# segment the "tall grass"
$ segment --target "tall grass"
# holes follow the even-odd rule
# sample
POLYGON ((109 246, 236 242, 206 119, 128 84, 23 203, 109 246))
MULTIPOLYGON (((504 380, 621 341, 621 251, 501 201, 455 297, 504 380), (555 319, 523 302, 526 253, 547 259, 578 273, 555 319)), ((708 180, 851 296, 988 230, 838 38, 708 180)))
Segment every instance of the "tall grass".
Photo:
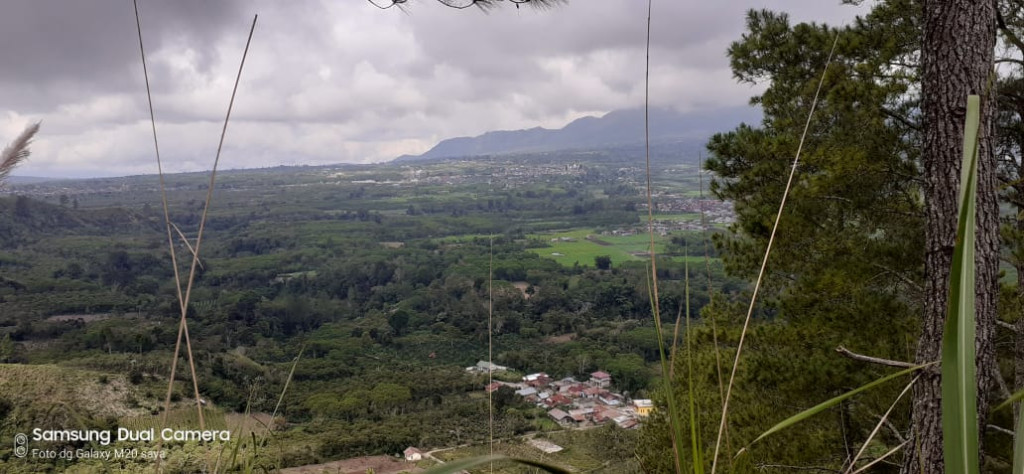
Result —
POLYGON ((33 138, 40 128, 41 122, 37 122, 27 126, 19 136, 0 152, 0 186, 2 186, 14 168, 24 161, 30 156, 31 152, 29 148, 33 138))
POLYGON ((666 355, 663 329, 661 324, 660 301, 657 276, 657 259, 654 228, 652 179, 650 157, 650 128, 649 105, 650 63, 651 23, 653 0, 648 0, 646 31, 645 62, 644 130, 646 175, 646 193, 648 213, 649 252, 649 275, 647 280, 652 314, 658 340, 659 355, 662 374, 662 381, 665 386, 666 401, 668 406, 673 459, 676 472, 682 472, 683 449, 683 425, 682 416, 674 392, 671 388, 673 376, 669 359, 666 355))

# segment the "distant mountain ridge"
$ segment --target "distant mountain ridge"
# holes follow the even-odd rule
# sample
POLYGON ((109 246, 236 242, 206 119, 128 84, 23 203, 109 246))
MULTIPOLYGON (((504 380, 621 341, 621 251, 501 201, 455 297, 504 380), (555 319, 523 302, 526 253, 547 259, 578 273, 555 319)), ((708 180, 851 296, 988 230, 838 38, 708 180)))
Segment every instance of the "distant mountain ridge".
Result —
MULTIPOLYGON (((422 155, 403 155, 394 161, 406 161, 424 159, 543 152, 574 149, 590 149, 639 144, 644 141, 644 112, 642 108, 611 111, 601 117, 588 116, 573 121, 560 129, 535 128, 509 131, 491 131, 475 137, 460 137, 443 140, 422 155)), ((731 130, 741 123, 759 123, 762 113, 756 108, 744 106, 683 113, 667 108, 650 108, 650 137, 652 143, 681 142, 702 142, 716 132, 731 130)))

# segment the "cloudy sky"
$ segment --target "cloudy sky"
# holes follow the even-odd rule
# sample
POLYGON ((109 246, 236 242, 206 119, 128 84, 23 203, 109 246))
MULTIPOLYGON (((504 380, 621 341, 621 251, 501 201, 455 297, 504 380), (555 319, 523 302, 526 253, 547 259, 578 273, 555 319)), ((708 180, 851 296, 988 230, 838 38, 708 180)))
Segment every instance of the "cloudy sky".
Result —
MULTIPOLYGON (((561 126, 574 118, 642 105, 646 2, 635 0, 573 0, 550 11, 504 5, 485 14, 476 9, 456 10, 441 6, 434 0, 410 0, 407 8, 381 10, 364 0, 226 1, 173 1, 139 0, 160 143, 166 171, 197 171, 211 166, 234 78, 254 13, 259 19, 228 130, 221 168, 240 168, 278 165, 381 162, 406 153, 421 154, 443 138, 481 134, 487 130, 561 126)), ((84 177, 155 173, 156 169, 133 9, 130 0, 73 1, 4 0, 0 35, 0 146, 12 140, 30 121, 44 121, 31 158, 16 174, 32 176, 84 177)), ((655 0, 652 30, 651 103, 686 110, 744 104, 756 90, 732 81, 724 49, 742 33, 745 10, 762 7, 790 12, 794 19, 840 23, 861 11, 832 0, 720 0, 713 2, 655 0)))

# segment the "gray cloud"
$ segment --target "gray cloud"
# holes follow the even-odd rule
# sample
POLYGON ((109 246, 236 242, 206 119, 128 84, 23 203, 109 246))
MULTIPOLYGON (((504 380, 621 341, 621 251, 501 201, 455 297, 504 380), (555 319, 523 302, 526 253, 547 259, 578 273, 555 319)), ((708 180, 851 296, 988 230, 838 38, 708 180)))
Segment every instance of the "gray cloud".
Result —
MULTIPOLYGON (((0 74, 0 101, 7 106, 29 111, 46 104, 40 97, 59 102, 78 102, 89 96, 127 90, 138 83, 138 44, 133 10, 129 2, 105 0, 86 2, 42 2, 34 0, 9 0, 5 2, 0 21, 0 63, 5 65, 0 74)), ((234 20, 238 6, 235 1, 203 2, 193 0, 166 2, 142 0, 140 6, 148 47, 158 50, 170 44, 185 45, 199 52, 195 59, 196 67, 206 71, 213 63, 204 46, 218 43, 225 32, 225 26, 234 20)))
MULTIPOLYGON (((573 118, 642 104, 646 2, 616 0, 577 0, 552 10, 497 8, 489 14, 445 8, 430 0, 420 0, 405 10, 381 10, 365 3, 328 0, 225 2, 143 0, 140 5, 163 154, 171 171, 209 168, 252 13, 261 14, 228 134, 223 163, 227 167, 381 161, 406 153, 421 153, 441 139, 499 129, 562 125, 573 118)), ((132 6, 124 1, 66 2, 56 7, 33 0, 10 0, 0 21, 0 45, 0 61, 7 66, 0 73, 0 142, 16 134, 29 120, 45 120, 31 161, 20 171, 24 174, 59 175, 108 175, 155 172, 132 6)), ((655 2, 652 21, 651 102, 686 109, 743 104, 756 89, 734 83, 723 51, 742 33, 746 9, 767 8, 791 12, 795 20, 844 21, 859 10, 820 0, 724 1, 716 2, 655 2)))

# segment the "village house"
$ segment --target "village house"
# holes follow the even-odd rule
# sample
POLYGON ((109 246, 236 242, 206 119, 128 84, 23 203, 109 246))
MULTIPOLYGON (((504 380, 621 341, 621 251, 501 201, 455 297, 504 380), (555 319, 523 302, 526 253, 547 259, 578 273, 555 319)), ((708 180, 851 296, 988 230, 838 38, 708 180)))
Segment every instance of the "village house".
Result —
POLYGON ((539 388, 545 387, 551 383, 551 378, 545 373, 541 372, 527 375, 523 377, 523 381, 528 385, 532 387, 539 388))
POLYGON ((515 391, 516 394, 525 398, 536 397, 537 393, 538 393, 536 389, 532 387, 528 387, 515 391))
POLYGON ((591 418, 594 412, 594 408, 581 408, 577 409, 569 410, 568 414, 578 423, 583 423, 587 421, 591 418))
POLYGON ((599 395, 598 400, 602 403, 609 406, 617 406, 622 405, 621 395, 607 391, 604 391, 599 395))
POLYGON ((597 371, 591 374, 591 382, 597 385, 602 388, 607 388, 611 386, 611 375, 603 371, 597 371))
POLYGON ((583 390, 582 395, 585 398, 595 398, 599 397, 604 390, 600 388, 596 387, 588 387, 583 390))
POLYGON ((491 393, 499 389, 503 384, 499 382, 493 382, 485 387, 486 394, 487 393, 491 393))
POLYGON ((560 424, 565 425, 570 425, 576 422, 571 415, 560 409, 555 408, 549 411, 548 414, 550 417, 560 424))
POLYGON ((555 394, 544 400, 545 406, 546 404, 548 408, 552 408, 560 406, 567 406, 572 404, 572 400, 569 398, 561 394, 555 394))
POLYGON ((565 391, 570 397, 574 398, 578 398, 583 396, 583 392, 588 388, 584 385, 579 383, 568 386, 565 391))
POLYGON ((419 461, 423 459, 423 453, 415 447, 409 447, 404 450, 403 454, 406 461, 414 462, 419 461))
POLYGON ((648 399, 636 399, 632 401, 637 415, 641 417, 646 417, 650 415, 654 408, 652 400, 648 399))

